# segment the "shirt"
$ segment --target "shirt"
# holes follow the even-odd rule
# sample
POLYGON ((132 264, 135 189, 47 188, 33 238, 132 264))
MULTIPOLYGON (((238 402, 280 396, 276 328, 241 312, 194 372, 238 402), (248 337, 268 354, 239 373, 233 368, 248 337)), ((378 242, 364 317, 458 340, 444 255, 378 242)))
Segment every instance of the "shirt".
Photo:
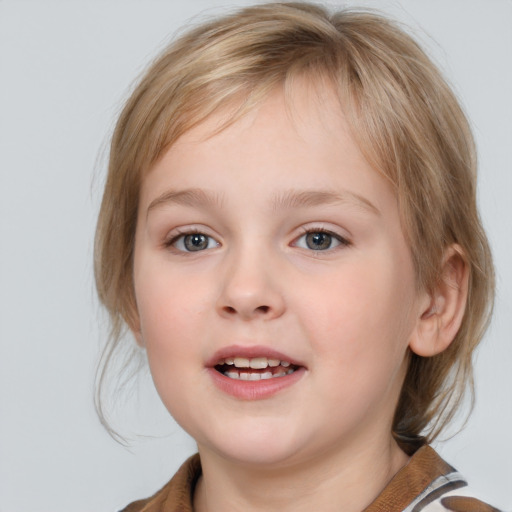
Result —
MULTIPOLYGON (((455 469, 448 464, 429 446, 423 446, 412 456, 410 460, 391 480, 379 495, 363 512, 500 512, 499 510, 469 495, 466 481, 455 469)), ((187 460, 168 483, 152 497, 133 502, 120 512, 193 512, 193 497, 195 485, 201 474, 201 465, 199 455, 197 454, 187 460)))

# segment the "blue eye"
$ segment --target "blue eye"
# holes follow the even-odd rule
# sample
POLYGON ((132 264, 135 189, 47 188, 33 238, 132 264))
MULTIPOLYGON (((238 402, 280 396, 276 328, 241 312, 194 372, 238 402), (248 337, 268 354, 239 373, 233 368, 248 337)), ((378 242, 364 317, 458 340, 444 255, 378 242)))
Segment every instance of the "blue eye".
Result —
POLYGON ((301 248, 316 251, 324 251, 335 248, 340 245, 348 245, 348 242, 339 236, 329 232, 320 230, 318 231, 311 231, 306 233, 297 239, 294 245, 301 248))
POLYGON ((180 235, 174 238, 169 244, 180 251, 187 252, 196 252, 217 247, 219 245, 217 241, 211 237, 202 233, 190 233, 180 235))

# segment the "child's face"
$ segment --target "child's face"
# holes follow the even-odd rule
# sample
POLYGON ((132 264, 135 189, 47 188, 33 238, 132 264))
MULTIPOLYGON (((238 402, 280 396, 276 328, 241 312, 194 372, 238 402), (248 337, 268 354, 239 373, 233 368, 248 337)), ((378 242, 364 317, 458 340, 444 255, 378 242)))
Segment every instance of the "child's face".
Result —
POLYGON ((276 92, 261 107, 214 136, 209 137, 222 118, 217 116, 187 133, 161 158, 143 181, 135 246, 134 275, 139 324, 133 331, 146 348, 153 378, 162 400, 178 422, 196 439, 200 450, 251 463, 283 465, 390 442, 392 417, 407 365, 406 350, 417 325, 420 307, 410 252, 401 229, 396 196, 387 182, 365 162, 348 131, 337 104, 327 91, 321 100, 305 86, 298 87, 287 112, 282 94, 276 92), (243 358, 266 368, 253 370, 222 364, 226 358, 243 358), (279 359, 292 365, 272 367, 279 359))

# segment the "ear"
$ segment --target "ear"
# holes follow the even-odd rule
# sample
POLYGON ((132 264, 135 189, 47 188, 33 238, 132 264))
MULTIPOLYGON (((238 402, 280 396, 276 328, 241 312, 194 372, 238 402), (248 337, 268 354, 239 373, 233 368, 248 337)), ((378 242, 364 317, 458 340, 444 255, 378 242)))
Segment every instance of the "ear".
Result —
POLYGON ((465 258, 462 248, 455 243, 447 249, 442 262, 441 277, 438 284, 431 294, 425 294, 424 302, 420 306, 419 316, 417 325, 409 344, 410 349, 419 356, 430 357, 443 352, 453 341, 461 325, 465 310, 468 294, 469 266, 465 258))

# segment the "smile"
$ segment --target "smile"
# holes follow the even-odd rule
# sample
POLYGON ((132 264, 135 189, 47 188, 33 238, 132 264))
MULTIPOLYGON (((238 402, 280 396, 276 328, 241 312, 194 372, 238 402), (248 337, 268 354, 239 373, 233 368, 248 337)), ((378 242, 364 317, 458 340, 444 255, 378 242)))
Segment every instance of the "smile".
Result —
POLYGON ((268 399, 282 393, 287 389, 294 387, 307 373, 307 367, 300 361, 264 345, 255 345, 245 346, 233 344, 225 347, 212 355, 205 365, 214 385, 223 393, 240 400, 249 401, 268 399))
POLYGON ((240 357, 230 357, 219 360, 215 367, 218 372, 231 379, 247 381, 254 381, 265 380, 284 377, 295 372, 299 368, 288 361, 264 357, 256 357, 252 358, 240 357))

